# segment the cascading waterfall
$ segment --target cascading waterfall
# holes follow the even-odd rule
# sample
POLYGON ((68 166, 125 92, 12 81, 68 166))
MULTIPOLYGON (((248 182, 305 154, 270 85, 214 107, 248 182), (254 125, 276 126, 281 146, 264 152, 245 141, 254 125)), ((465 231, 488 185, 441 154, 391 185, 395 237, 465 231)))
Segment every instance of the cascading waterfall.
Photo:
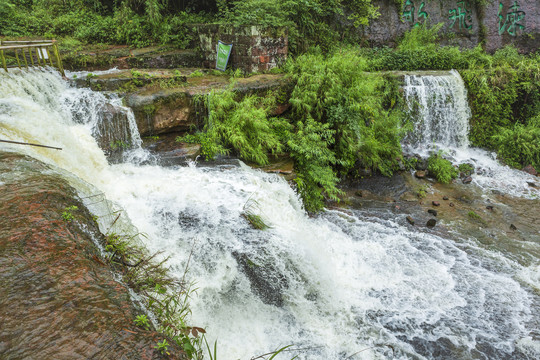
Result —
MULTIPOLYGON (((130 162, 110 165, 92 136, 93 126, 73 115, 87 111, 76 106, 67 107, 60 99, 71 98, 70 103, 86 108, 93 102, 82 101, 86 96, 99 98, 103 95, 69 87, 56 73, 33 70, 9 76, 0 73, 0 138, 41 143, 63 147, 63 151, 0 144, 0 150, 21 151, 66 170, 92 185, 79 184, 82 193, 92 194, 93 186, 126 212, 133 224, 148 237, 142 240, 151 251, 164 251, 173 272, 182 277, 189 261, 187 277, 196 283, 197 293, 191 301, 194 325, 207 328, 209 343, 218 340, 219 359, 247 359, 292 343, 301 349, 298 359, 419 359, 442 358, 531 359, 540 357, 540 343, 537 332, 540 283, 538 261, 534 256, 519 263, 497 252, 489 251, 466 239, 455 241, 428 233, 407 230, 400 220, 381 220, 378 216, 357 211, 327 211, 315 218, 306 215, 296 194, 282 178, 243 166, 199 167, 195 165, 167 168, 130 162), (253 229, 241 215, 249 199, 256 201, 258 212, 272 228, 262 231, 253 229)), ((536 243, 526 243, 534 252, 539 250, 536 243)))
POLYGON ((465 163, 473 164, 478 173, 473 177, 473 182, 485 191, 493 190, 521 197, 534 198, 540 197, 540 191, 528 185, 528 182, 536 182, 535 178, 499 163, 495 154, 484 150, 470 147, 468 138, 469 124, 471 113, 467 100, 467 92, 458 71, 452 70, 448 72, 424 72, 405 76, 404 93, 411 117, 414 119, 414 129, 404 140, 404 150, 427 158, 433 151, 442 151, 444 155, 456 164, 465 163))
POLYGON ((416 149, 433 146, 446 147, 468 147, 469 120, 471 113, 467 103, 467 94, 462 80, 457 71, 453 70, 449 72, 437 73, 430 75, 406 75, 404 90, 407 103, 415 119, 414 130, 408 139, 416 149))

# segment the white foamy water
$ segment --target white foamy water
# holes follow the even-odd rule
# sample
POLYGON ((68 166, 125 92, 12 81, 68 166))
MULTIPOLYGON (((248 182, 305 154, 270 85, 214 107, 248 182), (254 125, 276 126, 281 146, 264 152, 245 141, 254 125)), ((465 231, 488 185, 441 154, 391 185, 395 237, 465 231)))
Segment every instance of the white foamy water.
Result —
MULTIPOLYGON (((296 194, 282 178, 243 166, 206 168, 194 166, 168 168, 130 163, 110 165, 92 137, 92 125, 75 116, 81 109, 66 106, 59 100, 68 96, 84 108, 93 102, 75 100, 97 93, 71 88, 56 75, 46 72, 32 71, 6 76, 0 72, 0 139, 35 142, 64 147, 63 151, 24 147, 0 143, 0 150, 21 151, 64 169, 91 184, 78 183, 79 191, 87 196, 99 191, 94 202, 90 196, 85 202, 103 204, 102 195, 114 203, 107 206, 123 208, 131 221, 147 238, 141 239, 151 251, 163 251, 174 273, 182 277, 189 261, 188 277, 198 289, 191 302, 193 314, 191 324, 207 328, 209 344, 217 340, 220 359, 247 359, 290 344, 300 347, 299 359, 331 360, 344 359, 462 359, 475 358, 498 359, 534 359, 540 356, 538 343, 539 299, 532 282, 537 281, 539 268, 535 265, 524 267, 497 253, 490 252, 467 241, 459 243, 428 233, 410 231, 397 221, 389 221, 356 212, 327 211, 317 217, 307 217, 296 194), (256 203, 254 209, 272 228, 262 231, 253 229, 242 216, 247 202, 256 203)), ((104 211, 103 205, 89 205, 92 211, 104 211)), ((296 353, 283 354, 280 358, 292 358, 296 353)))
POLYGON ((453 70, 449 72, 431 72, 426 74, 406 75, 405 80, 404 91, 409 110, 414 120, 414 131, 404 139, 404 147, 408 152, 418 154, 423 157, 428 157, 433 151, 442 151, 444 156, 456 164, 466 163, 473 164, 477 173, 472 177, 473 183, 487 192, 493 190, 516 197, 540 198, 540 182, 535 177, 504 165, 497 161, 495 153, 490 152, 469 146, 468 136, 471 113, 467 100, 467 93, 462 79, 457 71, 453 70), (536 188, 528 183, 538 184, 536 188))

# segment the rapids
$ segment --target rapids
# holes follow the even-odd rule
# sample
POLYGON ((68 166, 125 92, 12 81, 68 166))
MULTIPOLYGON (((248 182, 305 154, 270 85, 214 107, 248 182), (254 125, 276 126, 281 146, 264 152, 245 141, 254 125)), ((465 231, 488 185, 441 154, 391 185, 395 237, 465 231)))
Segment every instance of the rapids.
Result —
MULTIPOLYGON (((106 229, 112 212, 121 208, 126 226, 130 223, 147 236, 139 238, 150 251, 161 251, 178 277, 186 276, 198 289, 191 300, 192 324, 207 329, 209 343, 218 342, 218 359, 247 359, 293 343, 297 351, 276 357, 325 360, 364 359, 536 359, 540 356, 540 266, 537 257, 521 264, 495 248, 486 248, 457 229, 457 240, 403 225, 402 218, 387 219, 374 212, 328 210, 315 217, 307 216, 295 191, 279 176, 251 169, 243 164, 208 167, 203 163, 167 168, 139 160, 146 155, 135 143, 121 164, 109 164, 94 137, 106 103, 128 112, 115 97, 72 87, 55 72, 42 70, 16 71, 5 74, 0 69, 0 139, 38 143, 62 147, 61 151, 0 143, 0 150, 24 153, 63 169, 89 207, 102 221, 102 229, 106 229), (241 215, 249 202, 271 227, 264 231, 254 230, 241 215)), ((460 129, 453 138, 445 145, 465 148, 467 144, 460 129)), ((508 184, 492 178, 494 186, 478 180, 478 186, 507 188, 508 184)), ((131 136, 136 140, 138 135, 132 122, 127 123, 131 136)), ((538 251, 539 243, 532 242, 525 245, 538 251)), ((511 172, 522 183, 526 175, 511 172)), ((520 187, 513 194, 524 195, 520 187)))

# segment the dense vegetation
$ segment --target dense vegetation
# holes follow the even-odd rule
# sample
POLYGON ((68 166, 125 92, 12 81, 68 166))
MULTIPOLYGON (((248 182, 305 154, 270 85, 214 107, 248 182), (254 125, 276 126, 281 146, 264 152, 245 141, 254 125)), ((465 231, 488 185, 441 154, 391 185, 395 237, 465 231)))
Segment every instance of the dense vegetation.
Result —
POLYGON ((1 0, 0 5, 0 35, 13 37, 27 36, 65 37, 86 44, 104 43, 125 44, 141 47, 153 44, 167 44, 181 48, 187 48, 194 37, 193 30, 187 24, 210 22, 225 22, 237 24, 257 24, 288 27, 290 36, 290 50, 294 52, 303 51, 315 43, 327 49, 336 44, 338 40, 350 39, 352 41, 357 36, 353 29, 360 24, 367 24, 368 20, 379 15, 370 0, 156 0, 1 0))
POLYGON ((246 160, 262 164, 268 162, 268 153, 288 152, 295 161, 298 187, 308 209, 314 211, 321 208, 325 197, 335 199, 340 194, 336 185, 340 178, 357 175, 357 169, 370 169, 390 176, 402 160, 400 140, 406 126, 405 118, 397 105, 400 99, 396 82, 378 72, 393 70, 459 69, 466 85, 473 114, 470 137, 472 144, 497 151, 500 158, 511 166, 520 167, 530 164, 540 169, 540 55, 522 56, 512 47, 503 48, 493 55, 486 54, 480 46, 466 50, 437 44, 440 25, 427 29, 419 26, 407 33, 396 48, 347 48, 347 43, 357 41, 355 27, 379 15, 369 0, 143 0, 4 0, 0 4, 0 34, 13 37, 30 35, 63 37, 66 43, 85 44, 108 43, 142 46, 153 44, 166 44, 179 48, 193 46, 194 35, 187 23, 222 22, 238 24, 258 24, 289 27, 291 53, 296 54, 296 59, 288 63, 285 70, 294 87, 290 96, 291 110, 286 118, 278 119, 269 116, 275 99, 252 96, 240 100, 231 91, 211 94, 207 101, 211 117, 205 133, 196 135, 189 140, 203 142, 203 153, 208 157, 233 151, 246 160))
MULTIPOLYGON (((292 108, 285 118, 278 119, 269 117, 274 100, 271 96, 264 99, 251 96, 241 100, 230 91, 213 92, 208 99, 212 126, 191 140, 203 143, 203 153, 208 156, 232 151, 246 159, 261 164, 267 163, 266 153, 284 151, 294 158, 298 189, 303 198, 306 209, 316 211, 322 208, 325 199, 337 199, 341 192, 337 186, 341 178, 359 176, 359 170, 367 169, 389 176, 404 163, 400 140, 409 127, 406 113, 401 110, 398 77, 379 71, 406 68, 410 70, 458 68, 466 85, 473 114, 470 137, 473 145, 494 150, 505 163, 518 168, 531 164, 540 169, 540 57, 537 53, 529 56, 520 55, 514 47, 503 48, 492 55, 486 54, 480 47, 462 51, 455 47, 442 47, 437 44, 437 27, 430 29, 416 28, 406 34, 397 49, 341 48, 324 56, 320 48, 312 48, 309 52, 289 61, 284 69, 293 88, 288 100, 292 108), (254 118, 261 130, 257 130, 251 122, 254 118)), ((439 155, 435 154, 429 160, 429 171, 441 182, 448 183, 457 176, 458 171, 439 155)))
POLYGON ((336 187, 341 177, 358 176, 358 169, 370 169, 390 176, 398 167, 403 158, 400 141, 406 130, 405 117, 398 105, 398 82, 395 77, 366 73, 368 62, 353 49, 336 52, 330 56, 325 56, 318 50, 300 56, 286 65, 287 76, 294 87, 290 96, 291 109, 286 118, 270 117, 276 96, 265 97, 249 96, 242 98, 232 91, 232 87, 225 91, 213 91, 206 100, 210 115, 203 132, 179 140, 202 143, 202 154, 208 157, 233 151, 244 159, 263 165, 268 162, 267 153, 287 152, 294 159, 297 176, 295 180, 307 210, 316 211, 323 207, 325 198, 337 200, 340 190, 336 187))

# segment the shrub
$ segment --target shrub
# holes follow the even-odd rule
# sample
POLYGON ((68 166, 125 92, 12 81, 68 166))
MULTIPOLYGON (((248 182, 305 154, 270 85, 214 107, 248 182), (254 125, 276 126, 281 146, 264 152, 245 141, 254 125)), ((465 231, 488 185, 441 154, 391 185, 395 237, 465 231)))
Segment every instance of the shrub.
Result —
POLYGON ((192 137, 177 138, 178 141, 201 142, 201 153, 208 159, 212 159, 218 154, 227 154, 231 151, 235 151, 243 159, 254 162, 260 165, 268 164, 268 153, 280 152, 283 147, 274 130, 271 121, 268 117, 269 112, 276 102, 272 96, 263 98, 253 95, 248 95, 239 101, 239 95, 233 91, 234 82, 225 90, 213 90, 205 100, 209 115, 205 127, 205 133, 200 133, 192 137))
POLYGON ((530 164, 537 169, 540 169, 540 115, 531 120, 527 125, 520 124, 516 124, 511 128, 500 128, 493 138, 494 142, 497 146, 497 152, 499 157, 507 164, 514 167, 519 168, 530 164))
POLYGON ((368 66, 368 60, 352 50, 343 50, 326 58, 317 52, 300 56, 297 60, 288 65, 289 78, 295 83, 290 100, 292 107, 291 115, 294 127, 288 144, 298 175, 296 181, 305 206, 310 211, 322 209, 324 196, 337 200, 340 192, 337 188, 338 175, 354 174, 359 167, 366 167, 380 172, 385 175, 391 175, 402 158, 400 140, 405 130, 402 124, 401 112, 396 109, 387 109, 396 105, 397 90, 393 89, 394 84, 378 74, 370 74, 363 72, 368 66))
POLYGON ((439 154, 435 154, 429 157, 428 162, 428 169, 429 173, 435 177, 440 183, 447 184, 457 177, 459 173, 458 169, 455 168, 450 161, 443 158, 440 153, 439 154))

